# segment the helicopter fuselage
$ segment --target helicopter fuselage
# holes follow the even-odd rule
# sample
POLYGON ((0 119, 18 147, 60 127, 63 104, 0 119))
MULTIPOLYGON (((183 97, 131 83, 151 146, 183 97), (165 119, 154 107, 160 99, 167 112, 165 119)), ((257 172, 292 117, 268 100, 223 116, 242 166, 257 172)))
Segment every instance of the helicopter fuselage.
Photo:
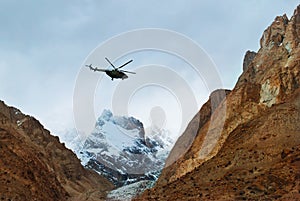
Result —
POLYGON ((116 79, 121 79, 123 80, 128 78, 128 76, 124 73, 117 70, 106 70, 105 72, 108 76, 112 78, 113 81, 114 77, 116 79))

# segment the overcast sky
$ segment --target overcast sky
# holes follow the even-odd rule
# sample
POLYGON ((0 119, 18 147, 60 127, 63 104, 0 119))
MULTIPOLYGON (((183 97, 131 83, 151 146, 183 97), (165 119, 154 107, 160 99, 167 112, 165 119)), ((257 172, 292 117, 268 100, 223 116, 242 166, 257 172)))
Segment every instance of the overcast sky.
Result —
MULTIPOLYGON (((260 37, 265 29, 269 26, 276 16, 286 14, 290 17, 297 5, 298 0, 251 0, 247 1, 233 0, 224 1, 210 0, 199 0, 181 1, 177 0, 157 1, 120 0, 116 1, 70 0, 34 1, 0 0, 0 53, 1 57, 0 64, 0 99, 11 105, 21 109, 24 113, 32 115, 39 119, 46 128, 56 132, 71 128, 73 124, 73 94, 77 76, 88 55, 100 44, 112 37, 134 29, 149 28, 160 28, 172 30, 182 34, 198 43, 211 58, 216 65, 225 88, 232 88, 241 73, 243 56, 247 50, 258 51, 260 37)), ((203 102, 210 92, 206 91, 206 96, 199 97, 203 102)), ((140 58, 147 59, 147 54, 140 54, 140 58)), ((139 101, 133 100, 134 105, 139 105, 139 101)), ((134 58, 135 54, 129 55, 134 58)), ((100 96, 96 94, 96 99, 100 96)))

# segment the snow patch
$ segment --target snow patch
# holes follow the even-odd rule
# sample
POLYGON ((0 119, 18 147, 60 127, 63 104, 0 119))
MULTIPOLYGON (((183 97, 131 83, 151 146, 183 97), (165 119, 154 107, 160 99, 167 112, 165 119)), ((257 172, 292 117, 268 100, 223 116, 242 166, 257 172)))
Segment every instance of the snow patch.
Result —
POLYGON ((153 187, 153 186, 155 182, 151 181, 140 181, 142 182, 138 182, 128 185, 124 186, 110 192, 107 196, 107 201, 129 201, 133 199, 135 197, 143 192, 147 189, 153 187))

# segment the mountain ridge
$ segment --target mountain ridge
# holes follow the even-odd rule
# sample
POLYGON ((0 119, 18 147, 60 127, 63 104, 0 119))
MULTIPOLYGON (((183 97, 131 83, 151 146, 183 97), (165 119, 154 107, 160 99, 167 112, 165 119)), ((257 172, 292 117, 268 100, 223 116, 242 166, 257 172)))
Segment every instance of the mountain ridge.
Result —
POLYGON ((104 200, 106 196, 106 191, 113 189, 113 185, 108 181, 94 172, 84 169, 79 160, 72 151, 66 148, 63 144, 59 142, 59 138, 51 135, 49 131, 45 129, 36 119, 30 116, 22 114, 20 110, 12 107, 8 107, 3 101, 0 101, 0 145, 1 149, 0 166, 1 170, 0 177, 0 184, 1 199, 10 200, 81 200, 104 200))
MULTIPOLYGON (((162 173, 153 189, 146 190, 142 196, 136 198, 136 200, 241 200, 274 199, 290 200, 300 199, 300 189, 299 164, 300 130, 299 126, 300 118, 300 109, 299 105, 300 93, 299 87, 300 83, 300 6, 298 6, 290 20, 285 15, 276 17, 274 21, 264 32, 260 42, 261 46, 258 52, 247 52, 243 64, 243 72, 234 88, 218 105, 208 120, 204 119, 198 122, 194 119, 189 123, 194 129, 186 129, 182 136, 189 136, 191 132, 197 132, 192 144, 180 158, 163 169, 162 173)), ((171 153, 178 148, 175 145, 171 153)))

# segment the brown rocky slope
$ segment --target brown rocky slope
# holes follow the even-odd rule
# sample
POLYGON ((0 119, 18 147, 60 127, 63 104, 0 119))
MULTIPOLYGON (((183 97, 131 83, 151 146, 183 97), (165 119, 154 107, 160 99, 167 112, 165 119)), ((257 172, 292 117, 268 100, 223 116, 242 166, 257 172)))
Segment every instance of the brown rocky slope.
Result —
POLYGON ((67 149, 64 145, 60 143, 58 137, 51 136, 49 132, 34 118, 23 114, 17 109, 5 105, 4 102, 0 101, 0 195, 0 200, 14 200, 18 201, 31 200, 43 201, 86 200, 104 200, 107 191, 113 188, 112 184, 94 172, 89 171, 83 168, 73 152, 67 149))
POLYGON ((218 105, 208 118, 197 119, 201 112, 197 114, 181 137, 182 140, 196 130, 191 146, 184 144, 187 151, 183 153, 182 143, 178 140, 167 161, 167 165, 154 188, 145 191, 137 200, 271 200, 275 199, 286 200, 300 200, 300 88, 300 6, 298 6, 290 20, 285 15, 275 18, 274 22, 264 32, 260 42, 261 46, 257 53, 249 52, 245 55, 243 72, 234 88, 218 105), (174 158, 181 155, 179 159, 174 162, 174 158))

